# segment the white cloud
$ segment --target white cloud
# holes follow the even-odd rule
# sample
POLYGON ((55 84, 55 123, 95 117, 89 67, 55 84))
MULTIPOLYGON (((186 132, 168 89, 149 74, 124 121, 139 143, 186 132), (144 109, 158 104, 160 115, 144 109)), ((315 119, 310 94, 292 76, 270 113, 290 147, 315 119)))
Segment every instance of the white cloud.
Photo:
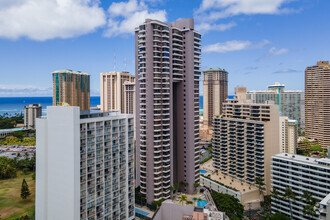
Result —
POLYGON ((214 43, 216 44, 207 45, 203 47, 203 52, 210 52, 225 53, 229 52, 245 50, 250 49, 260 49, 264 47, 266 45, 270 43, 269 41, 265 40, 262 41, 258 43, 253 43, 250 41, 242 41, 232 40, 234 41, 229 41, 222 43, 214 43))
POLYGON ((160 20, 161 21, 166 21, 166 10, 152 10, 146 5, 144 1, 130 0, 126 2, 112 3, 108 9, 109 17, 108 24, 108 28, 105 33, 105 36, 111 37, 112 36, 116 36, 122 34, 134 34, 134 28, 143 23, 147 18, 160 20))
POLYGON ((249 15, 256 14, 277 14, 286 13, 292 11, 292 10, 283 7, 284 4, 289 2, 292 0, 203 0, 199 8, 196 13, 201 19, 203 16, 205 20, 216 20, 222 18, 243 14, 249 15), (209 15, 205 16, 205 14, 206 13, 209 15))
POLYGON ((287 69, 281 69, 274 72, 273 71, 274 74, 285 73, 294 73, 301 72, 303 71, 298 71, 300 70, 285 68, 287 69))
POLYGON ((41 41, 56 38, 69 38, 78 36, 92 32, 106 23, 106 19, 104 11, 99 5, 99 0, 0 0, 0 37, 12 39, 17 39, 23 37, 41 41))
POLYGON ((236 22, 232 22, 225 24, 213 24, 205 22, 206 23, 203 23, 196 25, 195 29, 200 32, 202 33, 206 33, 206 32, 214 30, 217 31, 224 31, 230 29, 238 24, 234 23, 236 22))
POLYGON ((11 97, 30 96, 52 96, 52 88, 42 88, 34 86, 24 85, 0 85, 0 97, 11 97))
POLYGON ((272 47, 271 49, 270 47, 269 53, 272 57, 273 56, 284 54, 289 52, 289 50, 285 48, 279 49, 275 48, 277 47, 272 47))

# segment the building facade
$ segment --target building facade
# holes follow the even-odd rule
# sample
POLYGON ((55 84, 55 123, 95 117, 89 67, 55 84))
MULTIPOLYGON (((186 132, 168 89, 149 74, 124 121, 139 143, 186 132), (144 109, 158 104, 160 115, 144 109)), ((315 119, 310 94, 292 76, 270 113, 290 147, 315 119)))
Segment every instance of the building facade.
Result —
POLYGON ((300 128, 305 128, 305 109, 304 104, 305 106, 304 92, 300 90, 285 90, 285 85, 278 83, 274 83, 273 85, 269 85, 267 91, 251 91, 247 92, 247 99, 254 103, 259 103, 263 104, 267 101, 274 101, 274 104, 279 105, 280 115, 282 116, 286 116, 291 119, 298 120, 300 128))
POLYGON ((320 203, 320 220, 326 220, 330 219, 330 192, 320 203))
POLYGON ((47 117, 37 119, 37 146, 38 150, 36 168, 36 219, 70 219, 74 220, 83 219, 134 219, 134 164, 133 117, 129 115, 123 115, 117 112, 81 114, 79 107, 47 107, 47 117))
POLYGON ((101 111, 119 110, 123 113, 128 114, 133 114, 133 108, 129 109, 131 112, 126 111, 128 106, 135 106, 135 101, 133 98, 124 100, 126 96, 125 91, 132 88, 127 88, 127 82, 131 85, 135 80, 135 75, 131 75, 130 73, 126 72, 110 72, 108 73, 100 73, 100 88, 101 94, 100 98, 101 107, 101 111), (126 104, 126 101, 130 101, 131 103, 126 104))
POLYGON ((156 20, 145 19, 147 20, 135 30, 136 72, 137 73, 136 88, 136 137, 137 183, 141 188, 141 193, 145 195, 148 203, 165 198, 170 198, 170 186, 180 182, 189 184, 180 184, 180 188, 191 194, 194 190, 194 183, 199 181, 199 166, 200 162, 199 155, 200 150, 199 141, 199 90, 201 43, 201 34, 194 31, 194 19, 185 19, 167 24, 156 20))
POLYGON ((317 140, 322 147, 326 149, 327 146, 330 146, 330 85, 330 66, 328 61, 319 61, 316 66, 308 66, 305 71, 305 103, 306 123, 305 134, 308 139, 313 139, 317 140))
MULTIPOLYGON (((281 153, 272 157, 272 190, 276 189, 281 196, 283 196, 287 187, 289 187, 296 194, 296 201, 292 201, 292 212, 294 220, 311 219, 320 219, 318 211, 316 216, 311 216, 305 215, 303 210, 306 204, 304 199, 302 198, 304 190, 305 191, 312 193, 312 197, 316 199, 320 202, 330 193, 330 159, 327 158, 319 159, 292 154, 281 153)), ((272 212, 281 212, 289 216, 290 216, 290 205, 288 200, 272 197, 272 212)))
POLYGON ((203 120, 204 120, 203 124, 208 127, 212 127, 212 122, 215 115, 222 115, 222 105, 228 97, 228 72, 223 69, 219 68, 210 68, 203 71, 203 120))
POLYGON ((235 99, 242 100, 240 101, 246 102, 247 100, 246 101, 247 97, 247 87, 235 87, 235 99))
POLYGON ((124 81, 124 112, 122 113, 129 114, 135 114, 135 82, 124 81))
POLYGON ((295 154, 298 147, 298 124, 297 120, 291 120, 287 118, 289 117, 284 116, 280 116, 279 120, 280 124, 279 126, 280 130, 279 135, 280 133, 280 152, 284 153, 288 153, 295 154))
POLYGON ((213 127, 213 166, 224 174, 229 175, 235 178, 254 184, 257 177, 261 177, 264 181, 266 187, 266 192, 269 193, 271 184, 270 179, 270 165, 271 156, 279 152, 279 111, 277 105, 260 104, 240 103, 236 100, 231 101, 223 104, 223 116, 214 116, 213 127))
POLYGON ((53 105, 56 106, 62 105, 63 103, 67 103, 72 106, 79 106, 81 110, 90 110, 90 75, 86 73, 78 71, 66 70, 57 70, 52 73, 53 81, 53 105))
POLYGON ((31 104, 29 105, 24 107, 24 127, 27 129, 35 129, 35 119, 42 116, 42 106, 39 104, 31 104))

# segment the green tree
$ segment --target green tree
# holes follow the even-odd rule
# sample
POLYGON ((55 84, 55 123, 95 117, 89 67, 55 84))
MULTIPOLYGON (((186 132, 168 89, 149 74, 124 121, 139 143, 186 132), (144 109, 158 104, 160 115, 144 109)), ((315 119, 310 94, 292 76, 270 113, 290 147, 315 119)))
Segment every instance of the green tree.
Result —
POLYGON ((292 208, 292 201, 295 201, 296 199, 296 195, 292 190, 290 187, 286 187, 285 191, 284 196, 283 198, 289 201, 290 212, 290 216, 292 220, 293 219, 292 208))
POLYGON ((196 189, 201 185, 197 182, 196 183, 195 181, 194 186, 196 192, 196 189))
POLYGON ((196 207, 198 205, 196 204, 198 199, 199 198, 194 197, 191 199, 196 203, 194 203, 196 207))
POLYGON ((243 206, 238 199, 230 195, 225 194, 216 192, 212 192, 211 194, 212 198, 213 199, 218 210, 226 213, 230 219, 243 219, 244 217, 244 208, 243 206))
POLYGON ((264 200, 260 203, 264 213, 267 213, 271 212, 271 195, 265 195, 264 198, 264 200))
POLYGON ((271 197, 276 199, 280 199, 280 194, 277 189, 274 188, 271 193, 271 197))
POLYGON ((323 150, 323 148, 319 145, 312 145, 310 149, 313 151, 315 151, 322 152, 323 150))
POLYGON ((21 197, 22 199, 26 199, 30 194, 30 193, 27 182, 26 183, 25 179, 23 179, 21 190, 21 197))
POLYGON ((180 201, 183 206, 183 202, 187 202, 187 196, 186 195, 182 195, 177 199, 179 199, 179 203, 180 201))
POLYGON ((303 199, 306 204, 304 207, 303 211, 304 215, 309 216, 311 220, 313 216, 316 216, 316 212, 315 208, 318 202, 318 200, 314 198, 313 197, 311 192, 307 191, 303 191, 302 199, 303 199))
POLYGON ((264 185, 264 181, 262 177, 258 176, 259 177, 256 177, 255 181, 259 189, 260 194, 263 194, 263 190, 265 183, 264 185))
POLYGON ((290 218, 284 214, 279 212, 278 212, 274 214, 273 214, 270 219, 273 220, 290 220, 290 218))

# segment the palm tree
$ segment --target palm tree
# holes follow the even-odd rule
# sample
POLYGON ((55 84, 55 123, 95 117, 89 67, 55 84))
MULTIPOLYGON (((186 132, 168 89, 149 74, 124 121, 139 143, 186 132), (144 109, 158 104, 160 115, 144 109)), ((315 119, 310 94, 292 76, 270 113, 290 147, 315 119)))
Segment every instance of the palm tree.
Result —
POLYGON ((285 191, 284 196, 283 198, 289 201, 290 211, 290 215, 291 219, 293 219, 292 210, 292 201, 295 201, 296 197, 296 195, 292 190, 290 187, 286 187, 285 191))
POLYGON ((311 220, 312 218, 312 216, 316 216, 316 214, 315 207, 318 201, 316 200, 318 199, 313 198, 312 193, 308 191, 303 191, 302 199, 303 199, 306 204, 304 207, 303 211, 304 215, 309 216, 311 220))
MULTIPOLYGON (((195 197, 191 199, 194 200, 192 201, 197 202, 198 198, 195 197)), ((195 207, 197 205, 196 203, 195 207)), ((194 204, 195 204, 195 203, 194 202, 194 204)))
POLYGON ((197 182, 195 182, 194 185, 195 190, 201 185, 197 182))
POLYGON ((199 201, 200 202, 203 200, 200 198, 197 199, 197 205, 199 201))
POLYGON ((187 202, 187 196, 185 195, 181 195, 179 198, 179 203, 180 201, 183 206, 183 202, 187 202))
POLYGON ((177 183, 173 185, 173 187, 175 191, 176 193, 179 188, 179 184, 177 183))
POLYGON ((277 199, 281 198, 280 197, 280 195, 277 189, 274 188, 271 193, 271 196, 277 199))
POLYGON ((173 196, 174 186, 170 186, 170 188, 169 188, 172 193, 171 194, 171 199, 173 199, 173 196))
POLYGON ((264 185, 264 181, 262 177, 258 176, 259 177, 256 177, 255 181, 258 186, 260 194, 264 193, 263 192, 263 188, 265 184, 264 185))

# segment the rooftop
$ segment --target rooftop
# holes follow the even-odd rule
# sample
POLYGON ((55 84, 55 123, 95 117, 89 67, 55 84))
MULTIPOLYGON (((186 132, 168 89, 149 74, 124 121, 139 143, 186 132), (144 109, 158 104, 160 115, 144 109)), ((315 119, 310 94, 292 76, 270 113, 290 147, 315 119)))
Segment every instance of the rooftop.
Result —
POLYGON ((319 203, 322 205, 327 206, 330 201, 330 193, 319 203))
POLYGON ((64 70, 55 70, 53 73, 52 71, 52 75, 54 73, 68 73, 75 74, 86 75, 90 75, 87 73, 79 71, 75 71, 67 69, 62 69, 64 70))
POLYGON ((292 160, 296 162, 302 162, 311 164, 320 166, 329 167, 330 167, 330 159, 328 158, 318 158, 308 157, 300 155, 294 154, 285 153, 281 153, 273 156, 274 157, 278 157, 287 159, 292 160))
POLYGON ((223 69, 217 67, 215 68, 210 68, 203 70, 206 71, 225 71, 227 70, 223 69))
POLYGON ((12 132, 26 130, 24 128, 20 127, 21 128, 16 128, 4 129, 0 129, 0 133, 12 132))
MULTIPOLYGON (((267 90, 257 90, 259 91, 255 90, 250 91, 246 92, 249 94, 250 93, 263 93, 274 94, 278 94, 277 91, 267 90)), ((283 92, 281 92, 281 94, 290 93, 303 93, 303 91, 301 90, 287 90, 283 92)))

